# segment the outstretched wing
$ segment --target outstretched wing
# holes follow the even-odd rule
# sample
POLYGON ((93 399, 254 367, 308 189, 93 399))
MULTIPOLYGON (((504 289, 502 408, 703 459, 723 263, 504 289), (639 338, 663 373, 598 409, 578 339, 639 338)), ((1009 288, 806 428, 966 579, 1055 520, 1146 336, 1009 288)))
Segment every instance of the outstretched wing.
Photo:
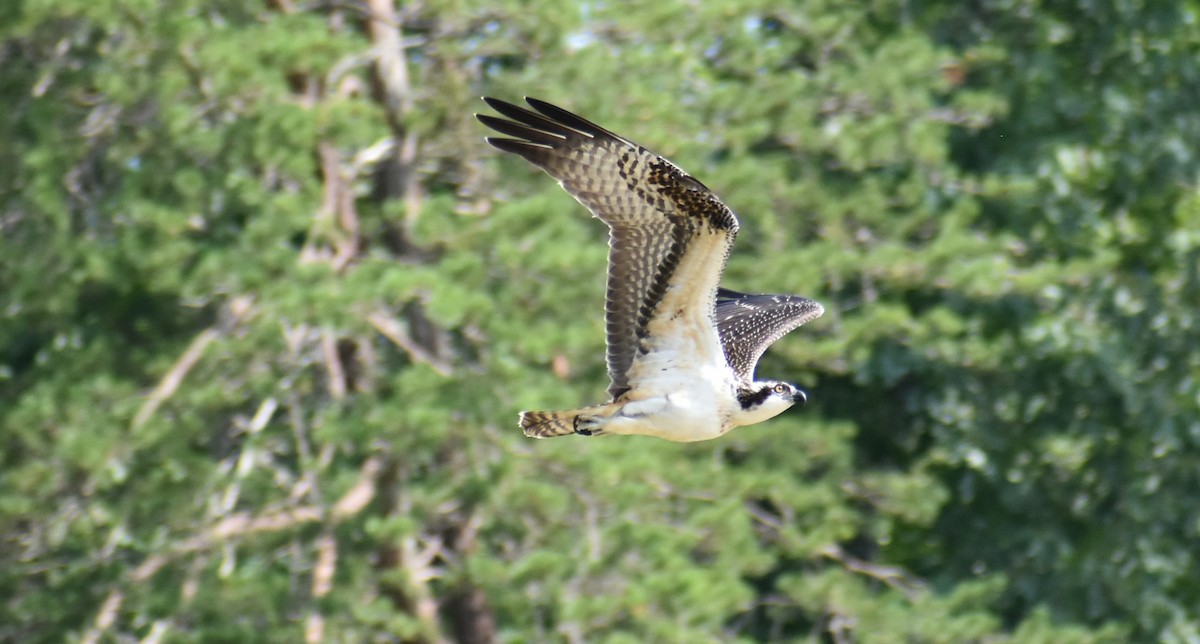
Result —
POLYGON ((812 300, 798 296, 782 295, 749 295, 721 288, 718 293, 716 308, 716 321, 726 359, 741 382, 752 382, 757 361, 770 345, 794 329, 821 316, 825 310, 820 304, 812 300))
POLYGON ((610 227, 606 306, 607 360, 610 381, 609 394, 615 399, 630 389, 631 369, 638 354, 652 350, 649 327, 669 296, 671 311, 702 312, 703 325, 692 315, 692 328, 701 335, 711 334, 717 286, 737 230, 737 218, 708 188, 663 158, 572 113, 537 99, 524 99, 536 112, 491 97, 482 100, 511 121, 487 115, 475 115, 483 124, 512 138, 487 138, 488 142, 498 149, 520 155, 556 179, 564 189, 610 227))

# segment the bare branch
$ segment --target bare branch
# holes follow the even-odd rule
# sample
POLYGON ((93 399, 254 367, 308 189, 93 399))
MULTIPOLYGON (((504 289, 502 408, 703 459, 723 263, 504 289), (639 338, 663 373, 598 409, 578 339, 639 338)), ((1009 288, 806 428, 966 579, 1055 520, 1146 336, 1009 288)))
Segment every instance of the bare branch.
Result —
POLYGON ((160 644, 171 629, 172 623, 170 620, 162 619, 154 621, 150 631, 138 644, 160 644))
POLYGON ((854 557, 845 552, 839 545, 829 545, 822 548, 818 553, 841 564, 846 570, 878 580, 889 587, 902 593, 910 600, 915 599, 926 590, 924 584, 918 579, 910 575, 903 568, 874 564, 854 557))
POLYGON ((336 522, 360 512, 376 496, 376 483, 382 468, 383 463, 380 457, 376 456, 368 459, 360 470, 359 480, 335 503, 330 512, 331 518, 336 522))
POLYGON ((328 594, 332 586, 332 580, 336 569, 337 553, 337 544, 330 530, 325 530, 318 539, 316 546, 317 558, 313 567, 311 593, 314 598, 321 598, 328 594))
POLYGON ((151 577, 155 574, 165 565, 169 562, 168 556, 163 554, 153 554, 144 561, 130 573, 130 579, 135 582, 141 582, 151 577))
POLYGON ((395 318, 383 312, 377 312, 368 316, 368 321, 378 331, 407 353, 414 361, 427 364, 441 375, 446 376, 452 375, 453 371, 452 367, 439 357, 434 355, 412 339, 404 326, 395 318))
POLYGON ((124 600, 124 593, 119 589, 113 589, 107 596, 101 606, 91 627, 80 641, 84 644, 96 644, 100 639, 112 626, 124 600))
POLYGON ((296 527, 303 524, 317 522, 327 518, 333 526, 353 516, 365 508, 374 496, 376 489, 376 481, 382 469, 382 458, 373 456, 360 467, 359 481, 335 503, 331 511, 327 513, 315 506, 305 506, 265 513, 255 516, 248 513, 238 513, 227 516, 198 534, 181 541, 168 552, 151 555, 129 575, 133 582, 143 581, 152 576, 175 557, 181 554, 205 550, 237 538, 257 533, 274 532, 296 527))
POLYGON ((306 644, 315 644, 324 641, 325 618, 318 611, 312 611, 308 616, 305 623, 304 634, 306 644))
POLYGON ((347 393, 347 386, 345 373, 337 347, 337 341, 332 331, 327 329, 321 332, 321 346, 328 379, 330 396, 335 400, 343 400, 347 393))
POLYGON ((273 396, 263 401, 253 417, 247 430, 251 435, 260 432, 267 424, 273 416, 278 407, 278 402, 273 396))
POLYGON ((323 201, 313 220, 306 244, 301 252, 299 262, 304 263, 327 261, 338 272, 345 270, 360 248, 359 224, 353 191, 351 187, 353 177, 348 177, 342 166, 338 152, 330 143, 323 142, 318 146, 323 182, 323 201), (327 236, 332 238, 334 247, 332 254, 320 244, 327 236))
POLYGON ((403 23, 395 8, 394 0, 366 0, 369 12, 368 29, 373 43, 376 60, 376 74, 383 91, 385 108, 398 145, 393 151, 394 172, 387 174, 386 198, 400 197, 405 203, 404 238, 419 215, 422 197, 420 184, 415 170, 419 147, 417 134, 407 127, 406 120, 415 107, 415 101, 408 71, 408 62, 402 35, 403 23))
MULTIPOLYGON (((176 392, 186 375, 195 367, 207 348, 220 334, 217 328, 208 328, 196 336, 176 362, 149 395, 136 414, 132 422, 132 428, 137 429, 144 425, 154 414, 162 404, 176 392)), ((224 318, 218 327, 224 329, 232 326, 248 316, 253 309, 252 298, 245 296, 238 296, 230 299, 224 312, 224 318)))
POLYGON ((395 153, 395 140, 389 137, 358 151, 351 161, 349 172, 351 177, 356 178, 362 175, 362 173, 390 157, 395 153))
POLYGON ((320 521, 322 517, 321 509, 311 506, 304 506, 295 508, 271 512, 256 516, 248 513, 237 513, 224 518, 203 533, 182 542, 178 547, 178 551, 193 551, 206 549, 220 542, 251 534, 265 532, 275 532, 296 527, 302 524, 320 521))
POLYGON ((405 54, 401 36, 402 22, 397 14, 393 0, 366 0, 369 11, 368 29, 371 39, 375 45, 376 61, 379 79, 384 88, 386 108, 396 117, 403 117, 413 109, 413 101, 405 54))
POLYGON ((429 582, 440 577, 442 573, 432 565, 441 548, 441 543, 435 539, 428 542, 424 548, 419 548, 415 536, 402 538, 400 546, 402 565, 407 574, 409 589, 413 597, 414 613, 426 633, 436 641, 448 641, 442 633, 438 615, 439 609, 438 604, 429 586, 429 582))
POLYGON ((184 352, 151 393, 136 414, 132 423, 133 429, 138 429, 148 421, 162 404, 176 392, 183 379, 187 374, 197 363, 207 348, 218 336, 217 330, 209 328, 197 335, 184 352))

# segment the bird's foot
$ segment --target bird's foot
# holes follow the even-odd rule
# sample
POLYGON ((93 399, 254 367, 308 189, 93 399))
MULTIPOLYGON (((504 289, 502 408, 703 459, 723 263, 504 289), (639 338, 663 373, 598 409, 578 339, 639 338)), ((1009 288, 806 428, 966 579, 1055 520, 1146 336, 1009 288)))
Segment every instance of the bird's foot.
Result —
POLYGON ((574 418, 573 427, 576 434, 584 436, 592 436, 600 434, 604 419, 598 416, 582 415, 578 415, 574 418))

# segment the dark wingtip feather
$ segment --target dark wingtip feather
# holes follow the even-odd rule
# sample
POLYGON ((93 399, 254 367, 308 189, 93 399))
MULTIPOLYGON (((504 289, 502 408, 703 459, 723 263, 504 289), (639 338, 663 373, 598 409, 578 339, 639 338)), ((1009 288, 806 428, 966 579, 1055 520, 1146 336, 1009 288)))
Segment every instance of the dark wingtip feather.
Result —
POLYGON ((566 137, 558 134, 511 121, 487 115, 477 115, 477 119, 486 126, 502 134, 521 140, 525 140, 547 146, 553 146, 565 141, 566 137))
POLYGON ((530 97, 525 97, 524 101, 542 115, 561 125, 592 136, 620 139, 617 135, 574 113, 542 100, 530 97))
MULTIPOLYGON (((488 97, 483 97, 484 101, 503 116, 513 121, 515 125, 524 126, 548 134, 554 135, 562 139, 591 133, 580 130, 573 129, 568 125, 538 113, 499 99, 488 97)), ((486 124, 505 133, 512 133, 501 128, 512 127, 510 126, 502 126, 498 128, 485 121, 486 124)), ((525 134, 518 134, 515 136, 525 136, 525 134)))
POLYGON ((512 106, 512 104, 497 98, 488 96, 482 96, 481 99, 488 105, 494 109, 498 109, 496 110, 499 111, 498 105, 503 106, 512 106))
POLYGON ((543 145, 515 139, 492 137, 486 137, 485 141, 492 146, 502 151, 516 154, 522 157, 540 167, 545 160, 546 153, 549 148, 543 145))

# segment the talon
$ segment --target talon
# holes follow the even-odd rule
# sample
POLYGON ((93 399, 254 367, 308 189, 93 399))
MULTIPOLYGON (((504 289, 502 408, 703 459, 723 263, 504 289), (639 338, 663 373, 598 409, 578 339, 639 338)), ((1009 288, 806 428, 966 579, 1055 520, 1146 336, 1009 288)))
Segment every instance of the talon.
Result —
MULTIPOLYGON (((585 417, 581 415, 577 415, 573 420, 573 429, 576 434, 586 436, 592 436, 594 431, 585 427, 580 427, 581 421, 585 419, 585 417)), ((595 424, 595 419, 589 419, 585 421, 588 425, 595 424)))

